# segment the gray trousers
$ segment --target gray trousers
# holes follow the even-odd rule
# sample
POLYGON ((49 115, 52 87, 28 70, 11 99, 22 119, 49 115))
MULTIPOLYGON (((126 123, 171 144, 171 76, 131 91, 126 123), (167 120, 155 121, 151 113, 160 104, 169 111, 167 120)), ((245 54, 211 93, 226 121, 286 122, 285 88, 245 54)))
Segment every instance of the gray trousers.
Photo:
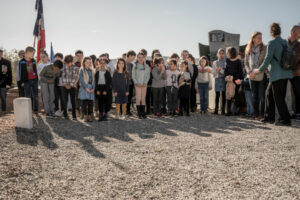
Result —
POLYGON ((174 87, 172 89, 172 86, 168 86, 166 87, 167 99, 168 111, 171 112, 176 111, 176 110, 178 106, 178 88, 174 87))
POLYGON ((44 109, 47 115, 48 114, 53 114, 55 110, 55 106, 54 102, 55 98, 54 89, 54 84, 46 83, 42 83, 42 82, 40 83, 41 89, 42 99, 43 101, 44 109))

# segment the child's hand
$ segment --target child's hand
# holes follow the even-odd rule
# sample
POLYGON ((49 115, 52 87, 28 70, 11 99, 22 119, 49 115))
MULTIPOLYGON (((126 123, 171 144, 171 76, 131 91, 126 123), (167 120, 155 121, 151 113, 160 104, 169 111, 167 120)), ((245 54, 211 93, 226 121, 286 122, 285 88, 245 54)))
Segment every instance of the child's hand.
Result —
POLYGON ((128 96, 129 94, 129 92, 126 92, 125 95, 128 96))
POLYGON ((206 69, 207 72, 210 73, 213 71, 210 69, 206 69))
POLYGON ((93 92, 94 94, 94 89, 90 90, 91 95, 93 92))
POLYGON ((87 88, 84 89, 89 93, 90 93, 90 90, 87 88))
POLYGON ((103 95, 107 95, 107 92, 105 91, 103 91, 103 95))
POLYGON ((117 96, 118 93, 116 92, 115 91, 114 96, 117 96))
POLYGON ((100 91, 97 91, 97 95, 101 95, 100 91))
POLYGON ((242 80, 239 79, 235 80, 235 83, 238 85, 242 84, 241 83, 241 81, 242 80))
POLYGON ((220 69, 222 68, 218 67, 217 66, 216 71, 220 72, 222 70, 220 69))

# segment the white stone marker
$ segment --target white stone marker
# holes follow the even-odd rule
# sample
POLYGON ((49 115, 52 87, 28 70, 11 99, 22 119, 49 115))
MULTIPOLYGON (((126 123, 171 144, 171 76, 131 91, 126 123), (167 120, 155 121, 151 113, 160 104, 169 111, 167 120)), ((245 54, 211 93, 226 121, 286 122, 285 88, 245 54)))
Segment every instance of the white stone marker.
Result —
POLYGON ((14 109, 14 113, 15 125, 17 127, 29 129, 32 129, 33 127, 32 110, 32 106, 31 99, 29 98, 17 98, 13 100, 14 109))

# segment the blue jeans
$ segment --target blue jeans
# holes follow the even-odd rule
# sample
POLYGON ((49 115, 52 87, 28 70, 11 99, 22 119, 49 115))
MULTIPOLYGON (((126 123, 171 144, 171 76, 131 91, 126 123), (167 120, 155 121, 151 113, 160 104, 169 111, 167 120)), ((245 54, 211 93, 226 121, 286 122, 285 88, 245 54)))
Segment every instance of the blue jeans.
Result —
POLYGON ((34 99, 33 100, 33 107, 34 111, 38 111, 39 98, 38 97, 38 79, 31 79, 33 80, 28 80, 25 84, 24 82, 25 97, 30 98, 34 99))
POLYGON ((209 87, 209 83, 198 83, 198 88, 200 99, 200 107, 202 112, 203 112, 207 111, 209 102, 208 98, 209 90, 208 85, 209 87))
POLYGON ((244 90, 246 100, 247 106, 247 114, 252 116, 254 113, 253 99, 253 95, 251 90, 244 90))
POLYGON ((2 111, 6 111, 6 100, 7 92, 7 88, 1 88, 1 99, 2 111))

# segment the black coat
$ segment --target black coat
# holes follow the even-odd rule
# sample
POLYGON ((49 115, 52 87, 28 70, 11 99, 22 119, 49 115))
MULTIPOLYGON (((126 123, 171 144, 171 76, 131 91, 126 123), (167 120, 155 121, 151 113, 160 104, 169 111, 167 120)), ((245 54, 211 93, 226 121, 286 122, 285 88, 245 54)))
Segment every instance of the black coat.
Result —
POLYGON ((105 91, 109 94, 111 92, 112 88, 112 78, 110 73, 106 70, 105 75, 104 73, 105 80, 105 84, 104 89, 102 86, 101 88, 99 84, 98 83, 99 79, 99 75, 100 75, 99 71, 96 72, 95 77, 95 84, 96 82, 95 92, 99 91, 101 92, 105 91))
POLYGON ((243 69, 242 64, 240 60, 232 61, 228 59, 226 59, 226 67, 224 71, 224 73, 225 77, 229 75, 233 76, 233 81, 237 80, 238 79, 243 80, 244 76, 243 75, 243 69))
POLYGON ((5 88, 7 85, 11 86, 12 82, 12 72, 11 65, 10 61, 7 60, 2 58, 0 61, 0 86, 1 88, 5 88), (2 72, 2 68, 3 66, 7 66, 7 72, 5 74, 2 72))
MULTIPOLYGON (((178 98, 181 99, 190 99, 191 89, 191 82, 192 80, 190 79, 188 80, 183 81, 187 84, 185 84, 181 86, 179 86, 178 94, 178 98)), ((179 85, 179 81, 182 75, 180 74, 179 74, 178 79, 178 83, 179 85)))
MULTIPOLYGON (((21 75, 20 77, 22 82, 24 83, 28 81, 27 65, 27 63, 24 57, 22 60, 21 59, 19 63, 20 67, 21 75)), ((35 71, 36 76, 38 76, 37 71, 36 61, 33 59, 32 58, 32 62, 34 73, 35 71)))

